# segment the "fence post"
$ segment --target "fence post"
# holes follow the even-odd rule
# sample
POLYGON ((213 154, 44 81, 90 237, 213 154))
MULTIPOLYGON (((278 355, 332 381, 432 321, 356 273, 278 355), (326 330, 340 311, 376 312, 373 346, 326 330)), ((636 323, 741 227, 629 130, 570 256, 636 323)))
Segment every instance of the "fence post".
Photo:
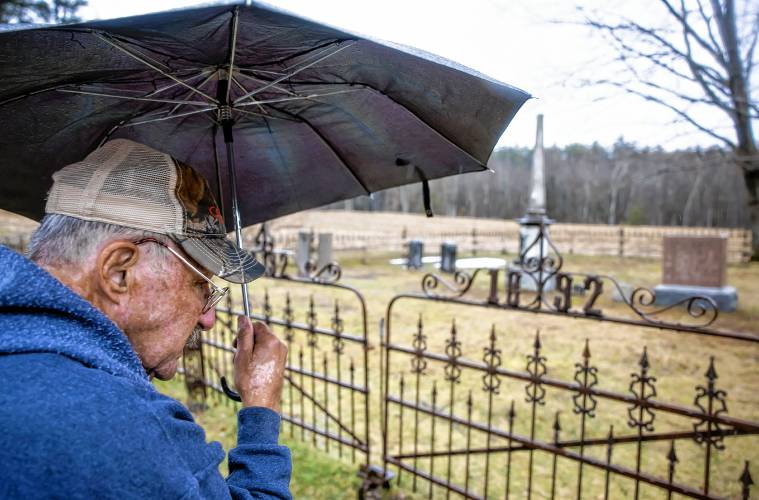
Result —
POLYGON ((182 362, 184 370, 184 376, 187 393, 187 403, 188 409, 193 412, 199 412, 207 409, 206 400, 206 386, 202 346, 199 341, 197 345, 188 345, 184 348, 182 362))
POLYGON ((751 261, 752 253, 752 242, 751 237, 752 239, 751 231, 744 229, 743 232, 743 242, 742 261, 747 262, 751 261))
POLYGON ((624 252, 625 239, 624 228, 620 226, 618 234, 619 234, 618 256, 620 257, 624 257, 625 253, 624 252))

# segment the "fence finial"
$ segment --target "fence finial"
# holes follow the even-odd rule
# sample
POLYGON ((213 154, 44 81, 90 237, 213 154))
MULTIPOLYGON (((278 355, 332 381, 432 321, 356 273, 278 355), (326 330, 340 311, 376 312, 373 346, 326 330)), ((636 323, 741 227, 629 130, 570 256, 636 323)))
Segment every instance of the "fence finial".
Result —
POLYGON ((749 467, 749 461, 745 461, 744 469, 740 477, 740 481, 742 484, 742 498, 745 500, 749 499, 750 487, 754 484, 750 474, 749 467))

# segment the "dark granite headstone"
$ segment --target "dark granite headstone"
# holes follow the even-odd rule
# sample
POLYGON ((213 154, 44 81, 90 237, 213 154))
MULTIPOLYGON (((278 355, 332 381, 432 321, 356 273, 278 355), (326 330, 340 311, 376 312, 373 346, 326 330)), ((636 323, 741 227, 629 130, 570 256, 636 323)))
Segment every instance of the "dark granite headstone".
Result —
POLYGON ((313 236, 312 232, 301 230, 298 234, 298 240, 295 255, 295 260, 298 272, 298 276, 308 276, 308 271, 307 267, 311 256, 311 247, 313 236))
POLYGON ((318 248, 317 269, 320 270, 322 269, 333 261, 333 237, 332 233, 319 233, 318 238, 318 248))
POLYGON ((450 242, 444 242, 441 246, 441 271, 445 272, 452 273, 456 271, 456 261, 457 247, 456 243, 450 242))
POLYGON ((414 239, 409 242, 408 251, 407 268, 420 269, 422 266, 423 242, 420 240, 414 239))

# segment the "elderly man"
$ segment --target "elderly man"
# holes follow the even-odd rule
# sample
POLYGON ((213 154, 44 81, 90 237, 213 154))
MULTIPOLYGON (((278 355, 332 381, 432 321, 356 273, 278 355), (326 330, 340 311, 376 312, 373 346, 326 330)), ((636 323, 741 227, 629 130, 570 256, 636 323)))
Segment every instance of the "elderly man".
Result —
POLYGON ((215 323, 214 306, 226 291, 208 279, 213 275, 234 283, 246 283, 260 276, 264 269, 252 256, 226 239, 220 212, 204 179, 188 166, 146 146, 125 140, 112 140, 83 160, 57 171, 48 198, 45 217, 32 239, 29 260, 0 246, 0 498, 289 498, 290 450, 278 445, 279 407, 287 348, 262 324, 239 318, 234 380, 244 403, 238 415, 238 443, 229 453, 229 476, 224 480, 217 468, 225 455, 219 443, 206 444, 204 433, 181 404, 158 393, 149 381, 154 377, 165 380, 174 376, 186 342, 215 323))

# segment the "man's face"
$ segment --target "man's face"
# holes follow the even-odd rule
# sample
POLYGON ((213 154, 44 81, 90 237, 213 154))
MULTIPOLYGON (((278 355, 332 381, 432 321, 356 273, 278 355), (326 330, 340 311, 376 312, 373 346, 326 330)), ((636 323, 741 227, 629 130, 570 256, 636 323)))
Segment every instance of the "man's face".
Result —
MULTIPOLYGON (((179 359, 190 336, 197 337, 201 330, 210 329, 215 321, 215 309, 202 314, 207 296, 207 283, 176 257, 167 252, 162 264, 159 256, 143 251, 135 270, 134 288, 130 296, 128 317, 124 329, 148 374, 166 381, 175 375, 179 359)), ((176 250, 181 251, 175 246, 171 246, 176 250)))

